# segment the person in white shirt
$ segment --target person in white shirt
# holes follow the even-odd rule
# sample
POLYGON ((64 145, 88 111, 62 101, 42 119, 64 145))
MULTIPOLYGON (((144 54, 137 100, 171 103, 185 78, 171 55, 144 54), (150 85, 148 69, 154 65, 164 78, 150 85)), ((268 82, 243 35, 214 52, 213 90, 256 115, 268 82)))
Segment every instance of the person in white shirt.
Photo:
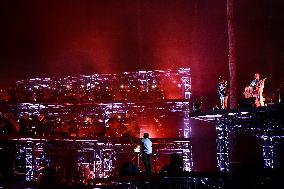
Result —
POLYGON ((150 160, 151 162, 152 147, 152 143, 150 139, 149 140, 149 135, 148 133, 144 133, 143 139, 141 141, 142 156, 142 160, 145 168, 146 174, 150 174, 151 172, 151 164, 150 160))

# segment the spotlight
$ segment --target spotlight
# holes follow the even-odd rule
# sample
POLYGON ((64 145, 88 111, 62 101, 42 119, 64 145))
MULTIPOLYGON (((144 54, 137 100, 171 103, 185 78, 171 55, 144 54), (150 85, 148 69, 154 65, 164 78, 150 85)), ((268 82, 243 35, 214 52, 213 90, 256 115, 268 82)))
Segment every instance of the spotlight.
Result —
POLYGON ((137 145, 135 149, 134 148, 134 152, 139 153, 140 153, 140 145, 137 145))

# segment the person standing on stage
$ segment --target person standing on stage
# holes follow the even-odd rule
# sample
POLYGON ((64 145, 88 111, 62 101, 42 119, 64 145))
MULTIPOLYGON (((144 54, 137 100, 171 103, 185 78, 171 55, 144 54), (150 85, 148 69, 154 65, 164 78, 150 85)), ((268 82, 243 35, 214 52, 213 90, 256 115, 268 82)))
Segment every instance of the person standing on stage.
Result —
POLYGON ((256 98, 255 103, 256 107, 263 106, 264 106, 264 100, 263 95, 264 83, 266 79, 266 78, 262 80, 260 80, 260 75, 259 73, 255 73, 254 78, 254 79, 249 86, 250 88, 251 86, 252 92, 252 96, 256 98))
POLYGON ((219 98, 220 98, 221 109, 227 109, 228 99, 228 83, 227 81, 223 79, 224 78, 220 76, 219 78, 218 87, 219 98))
POLYGON ((152 147, 152 143, 150 139, 149 140, 149 135, 148 133, 144 133, 143 139, 141 141, 142 156, 142 160, 145 168, 146 174, 150 174, 151 172, 151 165, 150 160, 151 162, 152 147))

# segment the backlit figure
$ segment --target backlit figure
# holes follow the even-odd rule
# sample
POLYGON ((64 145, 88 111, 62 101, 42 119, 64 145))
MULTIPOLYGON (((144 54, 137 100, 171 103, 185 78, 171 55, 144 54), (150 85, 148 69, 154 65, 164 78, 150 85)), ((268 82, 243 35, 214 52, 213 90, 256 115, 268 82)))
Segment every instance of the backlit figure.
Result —
POLYGON ((227 109, 228 95, 228 82, 225 80, 220 76, 219 78, 218 87, 218 91, 220 99, 221 110, 222 109, 227 109))
POLYGON ((263 106, 264 106, 264 100, 263 95, 264 83, 266 79, 266 78, 261 80, 260 78, 260 74, 259 73, 255 73, 254 78, 255 78, 251 83, 249 86, 252 92, 252 96, 256 98, 255 103, 256 107, 263 106))

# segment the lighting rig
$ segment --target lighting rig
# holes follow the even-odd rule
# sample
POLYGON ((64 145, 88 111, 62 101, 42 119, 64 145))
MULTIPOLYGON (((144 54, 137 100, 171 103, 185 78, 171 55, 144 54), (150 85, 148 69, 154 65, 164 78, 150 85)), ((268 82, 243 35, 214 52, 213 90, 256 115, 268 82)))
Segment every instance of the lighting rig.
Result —
POLYGON ((196 119, 207 121, 215 123, 217 135, 217 156, 218 170, 225 172, 230 171, 230 155, 233 149, 230 145, 235 136, 236 133, 241 133, 250 134, 259 138, 262 140, 262 152, 263 166, 264 168, 273 169, 277 168, 278 156, 277 146, 282 138, 284 137, 284 124, 283 113, 284 111, 283 104, 276 104, 276 105, 264 107, 254 108, 243 108, 232 110, 216 110, 209 112, 205 113, 201 113, 197 115, 191 116, 196 119))
MULTIPOLYGON (((181 125, 177 127, 174 134, 175 138, 163 139, 153 139, 153 144, 155 151, 155 161, 159 161, 159 155, 176 152, 183 157, 183 169, 187 171, 193 171, 191 136, 191 128, 189 120, 189 100, 191 96, 191 75, 189 68, 181 68, 177 70, 162 70, 131 72, 125 72, 121 74, 105 74, 83 75, 76 77, 71 76, 62 78, 35 78, 19 81, 18 80, 15 92, 17 97, 16 103, 8 104, 8 108, 19 120, 26 114, 30 115, 29 120, 34 120, 31 116, 38 117, 43 114, 46 121, 48 131, 43 135, 33 134, 37 126, 32 124, 30 136, 26 137, 14 138, 13 141, 18 147, 18 155, 17 159, 25 160, 25 177, 26 181, 34 181, 40 178, 38 168, 44 162, 51 166, 56 163, 56 156, 69 150, 74 152, 77 160, 74 162, 78 167, 82 166, 91 168, 94 173, 93 178, 106 178, 114 175, 117 171, 119 164, 119 160, 121 153, 130 154, 134 154, 133 158, 139 164, 139 157, 134 151, 138 142, 138 137, 145 132, 150 132, 150 136, 156 135, 156 137, 164 138, 163 133, 155 133, 155 128, 163 129, 163 120, 167 114, 174 113, 178 113, 183 120, 181 125), (146 128, 139 126, 136 135, 133 137, 124 136, 123 133, 118 133, 115 137, 103 135, 102 137, 95 135, 80 134, 84 129, 88 129, 93 124, 100 125, 107 129, 111 127, 111 121, 115 115, 119 123, 125 124, 125 119, 136 117, 140 115, 145 116, 150 114, 154 117, 155 123, 151 127, 154 131, 149 130, 150 127, 146 128), (78 131, 77 135, 69 131, 67 136, 52 132, 56 128, 61 127, 64 129, 66 123, 71 123, 75 124, 78 131), (169 99, 170 93, 165 89, 169 86, 173 86, 178 95, 176 99, 169 99), (123 139, 131 139, 131 141, 123 139)), ((64 172, 60 174, 64 176, 64 172)))

